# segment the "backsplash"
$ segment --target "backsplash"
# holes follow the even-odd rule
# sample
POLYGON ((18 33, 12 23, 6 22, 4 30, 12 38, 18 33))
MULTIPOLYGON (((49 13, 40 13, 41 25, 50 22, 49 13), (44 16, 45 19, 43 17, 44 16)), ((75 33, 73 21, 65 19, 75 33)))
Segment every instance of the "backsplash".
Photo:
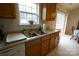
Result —
POLYGON ((43 25, 43 30, 51 30, 49 31, 54 30, 55 30, 56 22, 54 21, 46 21, 43 25))
POLYGON ((4 25, 3 31, 6 32, 19 31, 25 29, 31 29, 33 27, 33 28, 37 28, 38 26, 32 26, 31 28, 30 24, 29 26, 22 26, 21 24, 21 27, 18 23, 17 19, 13 20, 8 20, 4 19, 6 20, 0 20, 0 26, 3 25, 4 25))

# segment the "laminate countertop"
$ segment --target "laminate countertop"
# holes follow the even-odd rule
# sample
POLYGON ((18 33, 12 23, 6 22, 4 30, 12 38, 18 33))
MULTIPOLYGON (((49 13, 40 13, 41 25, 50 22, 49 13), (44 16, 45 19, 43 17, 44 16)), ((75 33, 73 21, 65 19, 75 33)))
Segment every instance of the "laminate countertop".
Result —
MULTIPOLYGON (((13 37, 12 34, 11 35, 10 34, 8 34, 9 35, 8 38, 6 37, 5 40, 4 40, 0 42, 0 52, 1 50, 6 49, 11 47, 14 47, 15 46, 24 43, 31 40, 33 40, 38 38, 41 38, 42 36, 45 36, 55 32, 58 32, 59 30, 54 30, 54 31, 47 31, 47 33, 46 34, 42 34, 42 35, 34 36, 34 37, 27 38, 26 36, 21 35, 19 36, 19 39, 16 39, 18 37, 18 34, 20 34, 20 33, 15 33, 15 35, 13 34, 13 37), (6 39, 12 40, 10 42, 8 41, 6 42, 6 39), (21 40, 19 40, 21 38, 21 40), (22 39, 23 37, 24 39, 22 39), (15 37, 16 36, 16 38, 15 37), (12 37, 12 38, 11 38, 12 37), (16 40, 15 39, 16 39, 16 40), (12 42, 11 42, 12 41, 12 42)), ((21 34, 22 34, 22 33, 21 34)))

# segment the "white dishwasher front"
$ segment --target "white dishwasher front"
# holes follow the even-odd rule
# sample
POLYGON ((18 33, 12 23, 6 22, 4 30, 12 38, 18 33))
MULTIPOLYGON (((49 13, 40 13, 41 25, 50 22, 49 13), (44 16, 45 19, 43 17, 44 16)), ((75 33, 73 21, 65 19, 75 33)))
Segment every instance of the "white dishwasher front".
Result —
POLYGON ((24 43, 19 45, 18 45, 4 50, 0 51, 0 56, 25 56, 25 44, 24 43))

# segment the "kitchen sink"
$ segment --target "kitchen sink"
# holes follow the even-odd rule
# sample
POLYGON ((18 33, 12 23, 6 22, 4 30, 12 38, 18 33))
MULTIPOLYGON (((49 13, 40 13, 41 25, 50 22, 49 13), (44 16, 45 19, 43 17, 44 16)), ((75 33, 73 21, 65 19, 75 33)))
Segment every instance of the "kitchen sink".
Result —
POLYGON ((32 33, 30 33, 29 32, 28 37, 33 37, 38 35, 35 33, 30 34, 32 33))
POLYGON ((38 34, 36 33, 23 33, 25 36, 29 38, 32 37, 38 36, 38 34))
POLYGON ((39 31, 35 32, 28 32, 24 31, 23 33, 27 38, 34 37, 40 35, 47 34, 43 31, 39 31))

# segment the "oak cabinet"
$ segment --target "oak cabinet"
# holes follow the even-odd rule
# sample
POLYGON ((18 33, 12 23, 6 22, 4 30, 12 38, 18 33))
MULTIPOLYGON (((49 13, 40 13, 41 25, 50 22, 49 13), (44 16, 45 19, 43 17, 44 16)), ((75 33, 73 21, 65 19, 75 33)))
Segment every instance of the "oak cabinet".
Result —
POLYGON ((48 54, 48 52, 52 50, 58 45, 59 41, 59 32, 55 32, 41 37, 40 37, 26 42, 25 45, 26 51, 25 49, 26 53, 25 51, 26 55, 27 56, 41 56, 39 55, 43 56, 48 54))
POLYGON ((50 35, 46 35, 46 36, 41 37, 41 40, 42 42, 50 39, 50 35))
POLYGON ((41 54, 42 56, 46 55, 49 51, 49 40, 45 40, 47 41, 42 42, 41 47, 41 54))
POLYGON ((15 7, 16 3, 0 3, 0 18, 5 19, 5 18, 8 19, 12 19, 16 18, 16 9, 15 11, 16 8, 15 7))
POLYGON ((36 45, 29 47, 25 50, 27 50, 26 53, 27 56, 39 56, 40 54, 40 46, 41 45, 37 44, 36 45))
POLYGON ((57 46, 59 42, 59 31, 51 34, 50 45, 50 51, 56 47, 57 47, 57 46))
POLYGON ((59 41, 59 32, 56 32, 55 35, 55 47, 58 45, 59 41))
POLYGON ((41 13, 42 17, 42 20, 46 21, 44 20, 49 21, 55 21, 56 15, 56 3, 41 3, 40 6, 41 4, 41 8, 42 12, 41 10, 42 15, 41 13))
POLYGON ((49 51, 49 43, 50 37, 51 36, 47 35, 41 38, 41 54, 42 56, 46 55, 49 51))
POLYGON ((55 37, 54 33, 51 34, 50 45, 50 50, 54 49, 55 47, 55 37))
POLYGON ((40 50, 41 46, 40 45, 40 39, 38 38, 39 39, 35 39, 31 41, 29 41, 25 43, 26 47, 26 56, 39 56, 41 51, 40 50))

